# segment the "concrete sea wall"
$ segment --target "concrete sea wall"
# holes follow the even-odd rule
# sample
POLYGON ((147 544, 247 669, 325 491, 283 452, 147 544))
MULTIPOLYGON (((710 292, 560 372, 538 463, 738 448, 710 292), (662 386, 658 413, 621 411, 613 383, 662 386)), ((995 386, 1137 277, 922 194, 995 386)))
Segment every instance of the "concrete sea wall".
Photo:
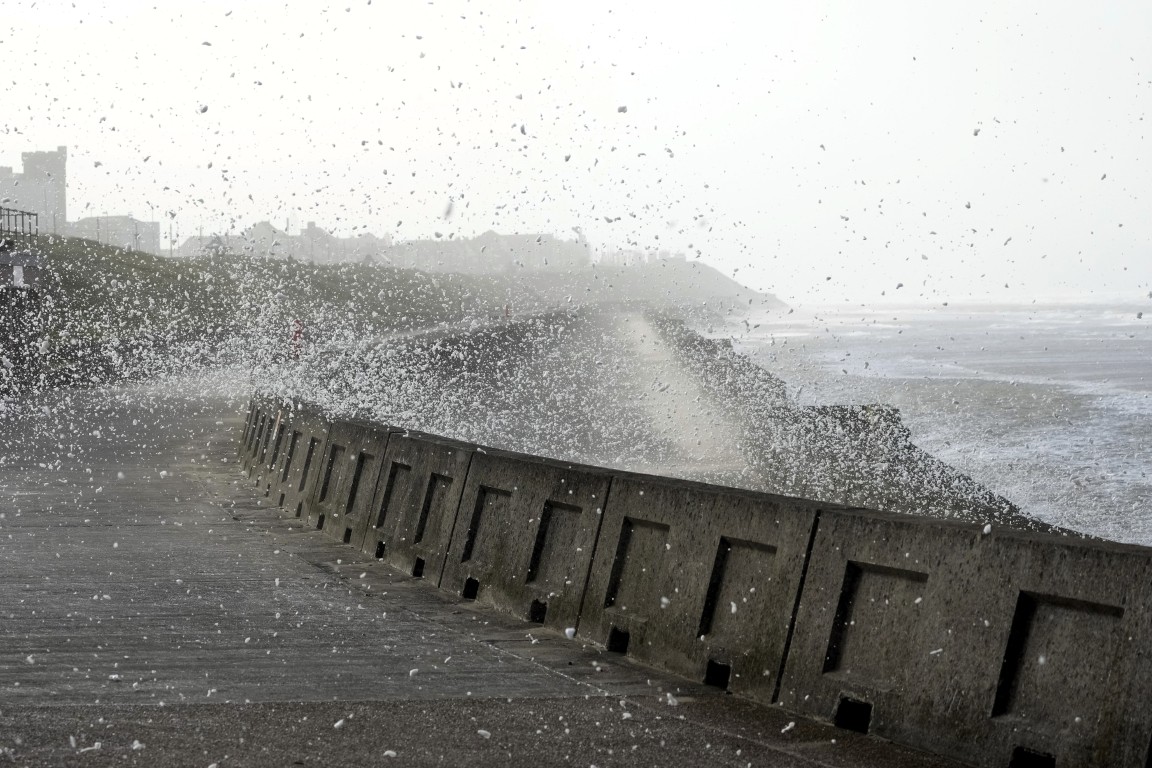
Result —
POLYGON ((1073 537, 845 508, 806 500, 553 461, 359 421, 331 419, 307 403, 254 395, 241 440, 241 462, 248 475, 276 504, 330 537, 454 593, 639 660, 771 705, 977 765, 1013 767, 1152 765, 1152 714, 1142 705, 1152 685, 1152 550, 1073 537))

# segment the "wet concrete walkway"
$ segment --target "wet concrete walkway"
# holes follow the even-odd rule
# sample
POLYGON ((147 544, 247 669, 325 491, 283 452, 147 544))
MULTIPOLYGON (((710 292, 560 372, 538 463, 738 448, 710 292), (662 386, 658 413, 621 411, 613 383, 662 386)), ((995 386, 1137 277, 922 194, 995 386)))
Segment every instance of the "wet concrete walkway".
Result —
POLYGON ((243 380, 191 380, 58 394, 0 412, 0 765, 256 766, 315 765, 510 765, 925 766, 949 763, 763 707, 627 662, 623 658, 475 607, 329 541, 268 507, 241 474, 235 459, 247 392, 243 380))

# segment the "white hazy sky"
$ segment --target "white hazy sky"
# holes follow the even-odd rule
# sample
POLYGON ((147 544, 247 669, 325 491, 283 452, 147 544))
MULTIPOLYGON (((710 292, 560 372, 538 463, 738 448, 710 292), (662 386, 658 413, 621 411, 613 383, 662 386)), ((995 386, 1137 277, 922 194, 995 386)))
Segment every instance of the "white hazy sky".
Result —
POLYGON ((185 2, 6 0, 0 19, 1 164, 19 166, 21 151, 69 145, 70 215, 174 213, 179 236, 237 229, 262 219, 298 226, 312 220, 343 235, 359 227, 401 239, 486 231, 585 231, 595 246, 681 249, 793 303, 996 300, 1032 300, 1061 294, 1148 301, 1152 285, 1152 4, 1145 0, 1090 3, 975 0, 966 3, 545 1, 185 2))

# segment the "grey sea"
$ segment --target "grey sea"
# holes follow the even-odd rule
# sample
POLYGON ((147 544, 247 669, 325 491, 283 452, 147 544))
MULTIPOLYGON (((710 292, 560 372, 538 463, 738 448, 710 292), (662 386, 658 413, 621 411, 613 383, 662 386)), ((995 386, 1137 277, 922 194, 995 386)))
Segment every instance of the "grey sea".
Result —
POLYGON ((1023 307, 970 307, 766 312, 710 329, 712 335, 733 337, 735 347, 784 379, 801 404, 882 402, 897 406, 916 443, 1016 503, 1023 512, 1049 522, 1113 540, 1152 545, 1152 314, 1147 306, 1056 305, 1023 307))

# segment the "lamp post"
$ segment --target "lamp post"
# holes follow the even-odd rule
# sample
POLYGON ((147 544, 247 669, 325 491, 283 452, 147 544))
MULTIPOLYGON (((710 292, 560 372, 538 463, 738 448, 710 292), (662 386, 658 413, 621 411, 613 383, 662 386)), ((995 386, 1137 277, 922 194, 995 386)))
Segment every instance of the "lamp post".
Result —
POLYGON ((150 242, 151 252, 155 255, 160 255, 159 238, 159 228, 155 218, 154 205, 150 202, 147 203, 150 213, 149 223, 150 227, 156 224, 155 229, 157 240, 154 244, 150 242))

